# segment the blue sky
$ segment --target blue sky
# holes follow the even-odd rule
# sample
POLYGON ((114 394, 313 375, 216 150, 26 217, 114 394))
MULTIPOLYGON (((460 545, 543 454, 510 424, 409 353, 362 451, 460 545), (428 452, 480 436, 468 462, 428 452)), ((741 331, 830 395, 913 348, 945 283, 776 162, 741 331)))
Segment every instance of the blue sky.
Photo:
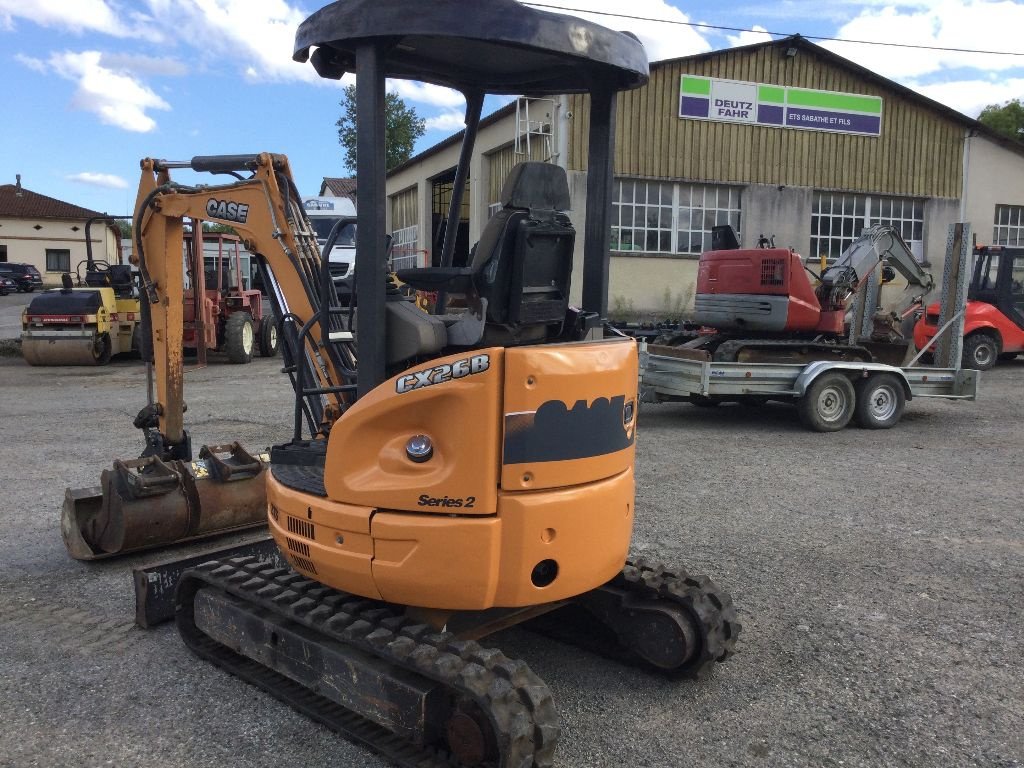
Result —
MULTIPOLYGON (((131 212, 141 157, 183 159, 199 154, 275 151, 289 155, 302 193, 316 194, 322 176, 346 176, 334 123, 339 116, 340 84, 318 79, 310 66, 290 61, 295 26, 324 3, 313 0, 0 0, 0 75, 11 100, 0 124, 0 183, 13 183, 17 172, 28 189, 111 214, 131 212)), ((548 6, 615 13, 679 22, 687 21, 759 30, 739 33, 606 16, 588 16, 599 23, 637 33, 653 61, 765 40, 773 32, 1024 53, 1024 2, 981 0, 918 0, 902 2, 823 0, 740 0, 736 3, 672 0, 541 0, 548 6)), ((997 56, 822 42, 844 56, 973 117, 984 105, 1024 97, 1024 56, 997 56)), ((427 148, 460 127, 463 102, 458 94, 432 86, 401 82, 391 84, 430 125, 417 149, 427 148)))

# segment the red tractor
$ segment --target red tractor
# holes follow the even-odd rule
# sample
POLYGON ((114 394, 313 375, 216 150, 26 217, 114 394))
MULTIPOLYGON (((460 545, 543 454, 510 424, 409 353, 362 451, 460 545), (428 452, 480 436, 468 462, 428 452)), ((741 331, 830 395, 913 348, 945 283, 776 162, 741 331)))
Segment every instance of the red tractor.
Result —
MULTIPOLYGON (((1000 359, 1012 359, 1024 351, 1024 249, 999 246, 984 246, 974 249, 975 261, 965 314, 962 367, 988 371, 1000 359)), ((939 328, 940 316, 939 304, 935 303, 929 306, 914 328, 915 347, 920 350, 931 344, 939 328)))
POLYGON ((278 350, 278 337, 275 317, 271 311, 263 312, 261 291, 247 288, 241 264, 240 241, 237 236, 224 233, 202 233, 202 226, 195 226, 193 237, 186 240, 188 267, 191 284, 184 292, 184 348, 195 350, 200 362, 205 362, 205 350, 223 351, 231 363, 249 363, 256 348, 263 357, 274 356, 278 350), (215 253, 207 247, 212 241, 216 243, 215 253))

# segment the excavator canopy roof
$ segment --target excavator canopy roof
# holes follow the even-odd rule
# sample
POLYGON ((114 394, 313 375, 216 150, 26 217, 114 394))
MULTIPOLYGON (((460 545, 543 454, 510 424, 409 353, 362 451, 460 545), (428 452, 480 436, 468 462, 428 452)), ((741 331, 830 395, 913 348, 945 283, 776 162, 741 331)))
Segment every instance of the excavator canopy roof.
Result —
POLYGON ((294 60, 305 63, 313 47, 312 64, 321 77, 337 79, 355 70, 356 50, 360 45, 375 44, 381 48, 382 66, 388 76, 486 93, 543 95, 591 91, 596 85, 614 91, 639 87, 649 79, 648 63, 642 45, 633 37, 575 17, 539 11, 511 0, 470 1, 466 0, 388 0, 340 0, 317 11, 299 26, 296 36, 294 60))

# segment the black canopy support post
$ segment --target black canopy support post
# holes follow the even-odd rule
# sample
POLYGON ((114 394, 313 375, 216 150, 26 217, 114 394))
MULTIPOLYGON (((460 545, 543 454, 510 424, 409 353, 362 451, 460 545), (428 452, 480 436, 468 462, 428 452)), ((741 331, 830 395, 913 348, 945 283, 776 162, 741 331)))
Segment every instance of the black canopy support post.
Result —
MULTIPOLYGON (((441 263, 441 267, 449 267, 453 265, 454 250, 457 239, 463 199, 471 161, 479 126, 484 100, 484 93, 477 91, 465 92, 466 104, 465 131, 455 178, 444 233, 441 263)), ((446 301, 446 291, 440 290, 435 305, 435 313, 443 313, 446 301)))
POLYGON ((357 374, 357 397, 362 397, 385 380, 385 314, 386 266, 384 259, 386 218, 384 205, 386 177, 385 152, 385 75, 379 48, 371 43, 362 43, 356 48, 357 148, 357 216, 356 291, 352 300, 356 301, 356 334, 359 359, 357 374))
POLYGON ((591 106, 587 179, 587 209, 585 229, 582 296, 582 309, 587 312, 596 312, 603 318, 607 312, 608 296, 611 207, 614 171, 613 167, 616 105, 616 91, 605 87, 595 86, 591 94, 591 106))

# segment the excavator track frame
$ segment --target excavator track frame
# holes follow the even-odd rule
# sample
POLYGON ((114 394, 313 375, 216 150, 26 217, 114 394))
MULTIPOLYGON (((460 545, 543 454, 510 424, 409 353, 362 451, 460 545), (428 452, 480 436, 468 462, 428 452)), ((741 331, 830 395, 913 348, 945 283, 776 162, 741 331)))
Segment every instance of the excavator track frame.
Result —
MULTIPOLYGON (((521 661, 509 659, 502 653, 407 618, 400 607, 333 590, 292 571, 247 558, 209 562, 182 574, 176 597, 176 621, 181 637, 192 652, 254 685, 341 734, 376 751, 401 767, 426 768, 475 764, 503 768, 553 765, 555 744, 560 730, 552 697, 546 685, 521 661), (475 763, 467 763, 449 749, 408 740, 277 671, 214 640, 196 625, 196 599, 209 589, 239 599, 239 610, 256 620, 260 614, 303 627, 344 654, 346 648, 385 662, 399 674, 412 674, 443 687, 442 697, 472 703, 472 707, 449 705, 449 727, 455 730, 466 754, 491 748, 497 753, 475 763), (471 721, 485 715, 494 740, 484 733, 475 734, 471 721)), ((280 659, 280 649, 266 648, 267 657, 280 659)))

